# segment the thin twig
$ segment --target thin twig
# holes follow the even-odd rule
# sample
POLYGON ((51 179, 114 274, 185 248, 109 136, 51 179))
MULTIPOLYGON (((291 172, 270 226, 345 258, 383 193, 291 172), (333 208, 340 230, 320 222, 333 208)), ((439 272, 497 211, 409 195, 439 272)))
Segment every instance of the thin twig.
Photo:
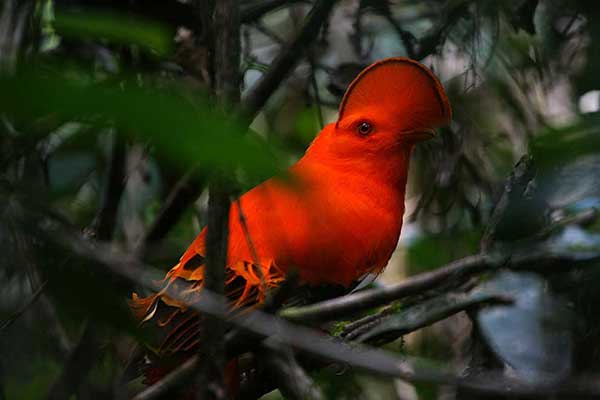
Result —
MULTIPOLYGON (((251 253, 252 261, 257 265, 259 265, 259 261, 258 254, 255 247, 248 228, 247 224, 247 220, 241 204, 241 199, 237 199, 235 202, 238 212, 240 225, 241 225, 246 241, 251 253)), ((259 272, 262 273, 262 271, 259 272)))
POLYGON ((259 21, 253 25, 256 30, 264 35, 274 42, 275 44, 282 45, 286 42, 274 32, 270 29, 263 23, 259 21))
POLYGON ((255 247, 248 228, 247 224, 247 220, 243 210, 240 197, 235 202, 238 211, 239 221, 243 231, 246 241, 251 253, 252 261, 255 266, 255 270, 259 276, 260 282, 260 288, 263 293, 266 293, 267 291, 266 281, 259 261, 258 254, 255 247))
POLYGON ((195 174, 195 169, 191 169, 182 177, 177 182, 169 194, 164 204, 161 208, 152 224, 147 231, 138 248, 139 254, 143 254, 148 246, 163 239, 179 220, 189 205, 193 203, 199 196, 203 186, 198 180, 195 174))
POLYGON ((312 43, 319 33, 323 25, 328 18, 335 3, 335 0, 317 0, 317 1, 306 18, 302 29, 288 46, 276 57, 271 66, 260 79, 243 100, 243 107, 244 113, 248 121, 253 120, 271 95, 279 86, 283 80, 294 67, 301 58, 308 43, 312 43))
POLYGON ((345 338, 357 329, 359 329, 363 326, 368 325, 374 322, 380 321, 381 319, 386 317, 394 312, 395 306, 391 305, 382 308, 379 312, 362 317, 345 325, 340 335, 345 338))
POLYGON ((557 231, 569 225, 587 225, 597 220, 600 215, 599 210, 595 208, 591 208, 583 211, 574 215, 563 218, 557 221, 550 226, 540 232, 536 234, 536 238, 542 239, 546 238, 557 231))
MULTIPOLYGON (((59 318, 55 307, 44 291, 42 290, 39 295, 39 303, 41 314, 47 327, 51 337, 54 339, 58 349, 57 354, 62 357, 70 352, 72 345, 70 340, 59 318)), ((32 294, 36 293, 42 284, 38 268, 36 251, 38 250, 35 241, 18 230, 15 230, 15 244, 18 250, 19 262, 24 268, 27 274, 32 294)), ((70 256, 65 258, 69 260, 70 256)))
POLYGON ((10 326, 22 315, 35 303, 43 292, 46 286, 47 281, 43 281, 38 287, 32 295, 30 299, 18 310, 9 317, 3 322, 0 325, 0 335, 6 329, 10 326))
POLYGON ((310 52, 308 49, 308 58, 311 72, 310 73, 310 78, 311 84, 314 94, 314 98, 313 100, 315 104, 320 129, 324 128, 324 120, 323 116, 322 107, 318 84, 316 77, 316 69, 315 65, 314 58, 310 52))
POLYGON ((468 9, 468 7, 472 0, 460 0, 458 1, 446 1, 445 5, 441 12, 442 16, 439 22, 427 33, 415 43, 413 50, 415 59, 421 60, 437 51, 437 50, 445 41, 449 31, 464 14, 468 9))
POLYGON ((390 11, 384 15, 386 19, 392 26, 400 38, 404 47, 409 58, 415 59, 417 55, 415 48, 416 39, 414 35, 408 31, 402 28, 400 24, 394 19, 390 11))

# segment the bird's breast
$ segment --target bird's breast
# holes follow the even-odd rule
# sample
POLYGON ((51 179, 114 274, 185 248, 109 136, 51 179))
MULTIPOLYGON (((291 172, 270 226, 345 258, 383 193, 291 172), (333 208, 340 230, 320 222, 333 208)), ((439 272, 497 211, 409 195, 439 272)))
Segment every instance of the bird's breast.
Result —
MULTIPOLYGON (((389 259, 396 245, 401 227, 403 210, 403 194, 394 189, 369 182, 336 179, 329 181, 321 179, 318 184, 310 183, 294 186, 274 180, 254 189, 241 199, 242 211, 247 229, 247 235, 239 223, 232 221, 232 242, 230 246, 230 257, 235 258, 237 253, 250 251, 245 236, 249 236, 256 253, 266 262, 272 261, 285 272, 296 268, 302 280, 308 283, 335 283, 348 285, 369 271, 383 268, 389 259)), ((239 218, 232 214, 232 219, 239 218)))

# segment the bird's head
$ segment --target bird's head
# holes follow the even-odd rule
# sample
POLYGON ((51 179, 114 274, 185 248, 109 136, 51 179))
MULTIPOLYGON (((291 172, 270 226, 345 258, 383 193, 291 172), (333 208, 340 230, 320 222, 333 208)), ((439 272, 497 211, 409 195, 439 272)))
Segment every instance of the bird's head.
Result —
POLYGON ((380 157, 390 153, 407 152, 418 142, 429 139, 435 135, 435 128, 451 123, 451 108, 441 83, 427 67, 415 61, 405 58, 390 58, 375 63, 363 70, 349 86, 340 105, 338 121, 327 128, 328 152, 347 159, 355 159, 369 157, 380 157))

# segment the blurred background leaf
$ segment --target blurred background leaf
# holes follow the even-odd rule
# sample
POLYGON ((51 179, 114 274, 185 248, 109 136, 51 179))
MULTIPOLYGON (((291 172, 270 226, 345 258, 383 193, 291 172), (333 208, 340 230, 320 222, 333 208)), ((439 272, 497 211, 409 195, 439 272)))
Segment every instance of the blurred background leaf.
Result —
POLYGON ((486 342, 494 353, 501 361, 505 370, 530 382, 555 382, 565 378, 571 372, 573 357, 573 318, 567 305, 550 293, 544 281, 534 274, 503 272, 484 284, 479 290, 480 293, 493 293, 511 296, 515 304, 490 306, 477 313, 478 325, 486 342))

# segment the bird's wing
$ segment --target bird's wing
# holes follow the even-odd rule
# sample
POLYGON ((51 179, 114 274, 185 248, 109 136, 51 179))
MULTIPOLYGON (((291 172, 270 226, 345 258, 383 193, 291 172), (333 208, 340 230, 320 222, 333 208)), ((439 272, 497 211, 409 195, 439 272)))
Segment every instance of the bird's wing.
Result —
MULTIPOLYGON (((134 293, 130 306, 136 318, 144 325, 159 327, 153 330, 158 337, 151 340, 159 346, 150 346, 159 356, 167 356, 181 351, 185 352, 195 349, 199 342, 202 316, 190 310, 189 305, 198 301, 204 281, 205 257, 206 253, 204 243, 207 229, 204 229, 173 268, 167 273, 162 283, 162 290, 155 294, 143 298, 134 293), (174 298, 167 293, 177 293, 179 298, 174 298)), ((272 261, 267 265, 257 265, 250 260, 240 259, 226 265, 225 292, 232 309, 255 306, 264 302, 268 290, 279 285, 285 278, 284 274, 272 261)))

